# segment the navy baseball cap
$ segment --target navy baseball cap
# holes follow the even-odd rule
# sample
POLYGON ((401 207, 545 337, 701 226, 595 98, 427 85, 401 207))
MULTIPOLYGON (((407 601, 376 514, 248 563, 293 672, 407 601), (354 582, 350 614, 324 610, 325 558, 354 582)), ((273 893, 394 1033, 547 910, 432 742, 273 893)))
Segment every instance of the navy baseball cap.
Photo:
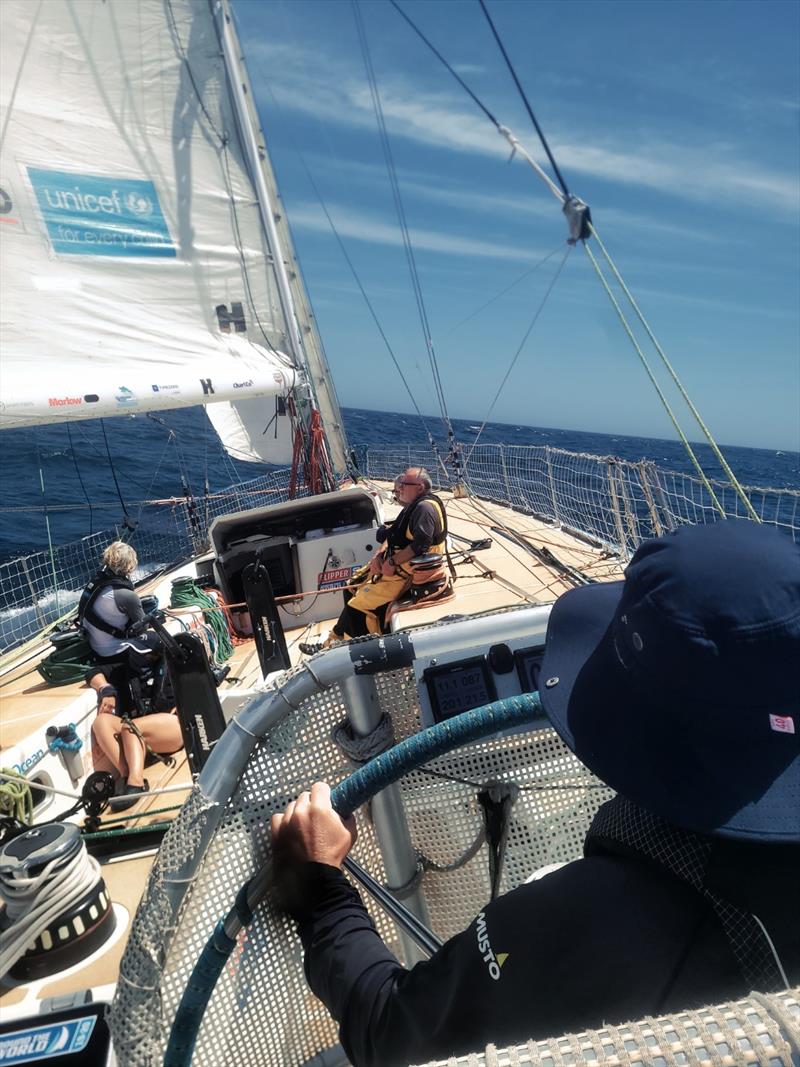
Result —
POLYGON ((624 581, 586 586, 565 593, 552 607, 540 680, 540 695, 550 722, 579 759, 614 790, 674 825, 704 834, 760 841, 800 842, 800 547, 783 533, 751 521, 727 519, 708 526, 688 526, 640 545, 626 569, 624 581))

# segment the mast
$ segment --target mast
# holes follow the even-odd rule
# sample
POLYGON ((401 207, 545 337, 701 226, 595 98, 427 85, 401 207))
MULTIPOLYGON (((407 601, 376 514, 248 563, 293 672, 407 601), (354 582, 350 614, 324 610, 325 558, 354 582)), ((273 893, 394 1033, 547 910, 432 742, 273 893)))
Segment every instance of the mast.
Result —
MULTIPOLYGON (((266 147, 266 141, 260 126, 253 95, 233 19, 230 0, 209 0, 217 26, 224 60, 243 145, 249 164, 265 235, 275 270, 281 307, 286 324, 287 338, 295 363, 306 370, 313 399, 319 411, 324 426, 334 472, 339 477, 348 471, 348 449, 341 413, 321 340, 310 304, 284 213, 275 209, 281 199, 266 147)), ((301 415, 307 425, 310 415, 307 403, 301 415)))

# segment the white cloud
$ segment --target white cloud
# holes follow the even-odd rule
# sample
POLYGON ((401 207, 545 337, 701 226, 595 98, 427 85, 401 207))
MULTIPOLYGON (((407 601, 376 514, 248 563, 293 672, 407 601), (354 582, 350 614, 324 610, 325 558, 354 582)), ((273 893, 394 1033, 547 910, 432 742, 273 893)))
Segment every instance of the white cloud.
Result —
MULTIPOLYGON (((536 218, 561 223, 561 211, 556 201, 546 193, 532 174, 530 195, 515 196, 498 193, 480 193, 471 188, 458 186, 455 182, 442 183, 434 174, 418 170, 410 171, 404 169, 397 172, 402 196, 413 195, 423 201, 442 203, 471 214, 481 212, 495 218, 505 215, 520 218, 536 218)), ((685 242, 713 244, 743 244, 745 239, 716 228, 704 230, 696 226, 685 226, 625 209, 592 205, 600 233, 607 228, 637 232, 649 239, 654 235, 666 238, 673 237, 685 242)), ((336 158, 314 154, 305 157, 316 173, 333 169, 365 187, 388 190, 386 167, 381 164, 366 163, 344 157, 336 158)))
MULTIPOLYGON (((796 175, 770 171, 742 158, 733 146, 709 143, 701 148, 672 141, 601 141, 572 126, 568 136, 553 128, 549 138, 555 156, 567 175, 586 175, 616 184, 644 187, 677 197, 708 203, 752 204, 754 197, 760 197, 760 211, 796 215, 800 193, 796 175)), ((375 130, 371 97, 365 82, 325 55, 259 41, 249 49, 256 87, 262 86, 287 111, 313 116, 325 123, 375 130), (262 69, 280 71, 280 76, 268 81, 259 75, 262 69)), ((385 77, 380 84, 382 106, 391 135, 446 150, 503 158, 508 156, 508 144, 472 106, 462 103, 462 97, 440 92, 424 92, 401 77, 385 77)), ((522 142, 538 162, 545 163, 544 156, 526 132, 522 142)))
MULTIPOLYGON (((547 253, 530 247, 523 248, 429 230, 411 229, 411 241, 415 250, 423 250, 454 255, 479 257, 528 263, 532 264, 537 257, 547 253)), ((367 214, 357 213, 343 207, 328 204, 328 207, 340 236, 382 245, 401 246, 402 240, 399 227, 395 224, 377 219, 367 214)), ((292 206, 291 219, 293 228, 328 233, 331 228, 322 210, 315 204, 306 203, 292 206)))

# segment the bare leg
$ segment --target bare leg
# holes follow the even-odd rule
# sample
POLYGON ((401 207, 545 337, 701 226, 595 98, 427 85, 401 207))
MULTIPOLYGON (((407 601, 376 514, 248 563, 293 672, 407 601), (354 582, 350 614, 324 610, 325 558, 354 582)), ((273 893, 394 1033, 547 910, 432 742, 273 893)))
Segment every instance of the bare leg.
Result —
POLYGON ((122 731, 121 739, 122 749, 128 768, 127 779, 128 785, 140 787, 144 784, 143 772, 144 768, 145 748, 143 743, 139 736, 130 729, 126 728, 122 731))
POLYGON ((122 725, 121 721, 111 714, 99 714, 92 726, 92 757, 95 770, 104 770, 124 777, 128 772, 128 766, 123 754, 123 749, 120 736, 122 725))
MULTIPOLYGON (((155 713, 137 719, 136 724, 147 744, 157 753, 172 753, 184 747, 179 722, 176 715, 171 713, 155 713)), ((145 747, 140 738, 132 730, 124 729, 122 737, 122 747, 128 767, 128 785, 141 786, 143 782, 145 747)))

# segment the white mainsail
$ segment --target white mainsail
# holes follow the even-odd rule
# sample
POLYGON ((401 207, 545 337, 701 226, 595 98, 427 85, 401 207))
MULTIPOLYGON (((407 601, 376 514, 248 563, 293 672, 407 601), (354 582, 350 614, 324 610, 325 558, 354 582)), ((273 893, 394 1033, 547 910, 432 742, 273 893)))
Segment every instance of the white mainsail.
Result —
POLYGON ((243 398, 246 410, 232 452, 271 462, 291 459, 290 418, 283 400, 294 388, 301 399, 309 394, 282 308, 273 257, 263 227, 223 63, 212 4, 196 0, 43 0, 4 0, 0 64, 0 239, 2 272, 0 426, 9 427, 206 403, 215 425, 224 427, 243 398), (242 432, 249 432, 257 444, 243 448, 242 432))

